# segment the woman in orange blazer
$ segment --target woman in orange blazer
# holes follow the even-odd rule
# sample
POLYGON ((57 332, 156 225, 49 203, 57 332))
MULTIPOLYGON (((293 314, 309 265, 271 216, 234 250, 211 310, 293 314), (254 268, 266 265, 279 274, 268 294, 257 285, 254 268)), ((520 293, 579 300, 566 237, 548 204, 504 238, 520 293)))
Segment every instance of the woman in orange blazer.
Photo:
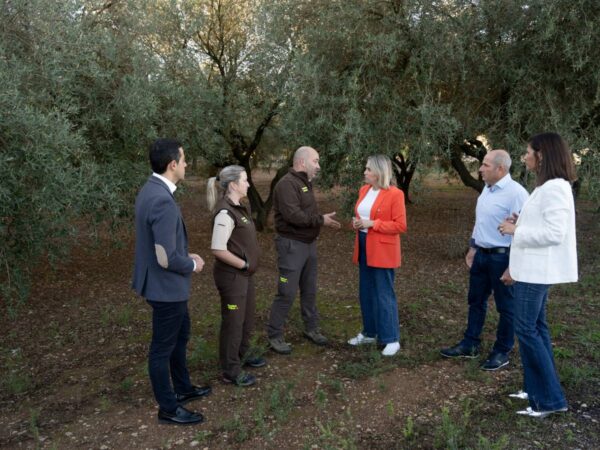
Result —
POLYGON ((359 265, 359 293, 363 324, 363 331, 347 342, 354 346, 378 342, 385 345, 381 355, 393 357, 400 349, 400 336, 397 301, 394 289, 394 269, 401 265, 400 234, 407 230, 404 194, 399 188, 390 185, 392 178, 392 168, 390 159, 384 155, 375 155, 368 158, 364 174, 366 185, 361 187, 355 207, 355 216, 353 220, 353 227, 356 231, 353 262, 359 265))

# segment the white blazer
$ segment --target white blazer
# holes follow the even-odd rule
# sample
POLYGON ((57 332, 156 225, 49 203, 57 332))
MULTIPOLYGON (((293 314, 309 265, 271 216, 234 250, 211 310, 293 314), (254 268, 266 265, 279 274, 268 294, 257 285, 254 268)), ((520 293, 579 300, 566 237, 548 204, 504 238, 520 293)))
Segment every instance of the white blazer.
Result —
POLYGON ((511 246, 509 267, 511 276, 515 281, 540 284, 551 284, 573 282, 578 280, 578 272, 576 242, 574 198, 570 183, 563 179, 557 178, 548 181, 534 190, 523 206, 519 217, 516 223, 516 227, 511 246))

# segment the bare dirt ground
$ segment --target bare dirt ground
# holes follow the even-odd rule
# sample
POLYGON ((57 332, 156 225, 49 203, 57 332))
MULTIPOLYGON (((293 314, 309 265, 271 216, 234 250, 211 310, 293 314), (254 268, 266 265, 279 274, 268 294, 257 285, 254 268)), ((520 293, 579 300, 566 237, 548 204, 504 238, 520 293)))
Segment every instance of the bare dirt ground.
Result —
MULTIPOLYGON (((512 417, 520 405, 507 399, 507 393, 520 388, 521 372, 517 353, 508 369, 484 374, 472 363, 439 359, 439 348, 459 341, 465 323, 467 274, 462 258, 472 225, 476 192, 461 187, 435 184, 413 196, 416 203, 408 206, 409 232, 403 239, 403 267, 398 271, 396 283, 400 312, 402 351, 400 356, 384 361, 375 350, 355 350, 344 343, 360 330, 360 312, 357 300, 357 270, 351 263, 353 233, 348 226, 339 231, 324 229, 319 242, 319 300, 323 331, 332 341, 326 348, 315 347, 303 338, 298 306, 294 305, 286 336, 295 349, 289 357, 266 352, 268 367, 253 370, 259 382, 251 388, 235 388, 219 383, 216 350, 219 322, 219 300, 212 278, 209 216, 201 196, 203 180, 190 179, 180 200, 190 239, 190 248, 208 261, 203 273, 194 276, 190 307, 193 334, 189 347, 190 370, 196 383, 209 382, 213 388, 211 396, 187 405, 204 413, 206 423, 189 427, 159 425, 146 370, 146 356, 150 333, 150 308, 129 289, 133 252, 133 229, 123 234, 116 249, 105 237, 96 242, 82 238, 69 259, 53 269, 42 263, 36 272, 31 298, 15 321, 1 317, 0 348, 4 367, 0 406, 0 448, 89 448, 100 449, 157 448, 446 448, 454 428, 459 442, 484 442, 479 448, 594 448, 598 442, 597 422, 600 418, 597 381, 568 390, 572 412, 536 425, 512 417)), ((257 346, 265 347, 264 327, 275 288, 276 269, 272 229, 259 236, 263 253, 257 279, 257 346)), ((319 196, 322 211, 340 210, 341 198, 331 194, 319 196)), ((492 344, 496 317, 492 302, 484 337, 487 347, 492 344)), ((586 218, 591 243, 595 229, 593 214, 586 218)), ((597 302, 588 313, 597 313, 597 302)), ((560 333, 554 343, 562 345, 560 333)))

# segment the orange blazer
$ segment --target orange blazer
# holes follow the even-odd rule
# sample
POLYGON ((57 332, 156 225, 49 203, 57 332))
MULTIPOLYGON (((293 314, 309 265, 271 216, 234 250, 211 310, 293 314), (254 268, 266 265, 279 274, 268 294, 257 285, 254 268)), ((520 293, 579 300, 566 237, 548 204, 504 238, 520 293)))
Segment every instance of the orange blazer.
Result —
MULTIPOLYGON (((368 229, 366 244, 366 260, 368 266, 380 268, 396 268, 401 266, 401 259, 400 234, 407 231, 406 214, 403 191, 391 185, 389 189, 381 189, 371 209, 370 220, 374 221, 373 227, 368 229)), ((354 208, 355 216, 359 218, 357 211, 358 206, 368 192, 370 185, 363 185, 359 191, 359 196, 354 208)), ((353 262, 358 265, 359 246, 357 229, 353 255, 353 262)))

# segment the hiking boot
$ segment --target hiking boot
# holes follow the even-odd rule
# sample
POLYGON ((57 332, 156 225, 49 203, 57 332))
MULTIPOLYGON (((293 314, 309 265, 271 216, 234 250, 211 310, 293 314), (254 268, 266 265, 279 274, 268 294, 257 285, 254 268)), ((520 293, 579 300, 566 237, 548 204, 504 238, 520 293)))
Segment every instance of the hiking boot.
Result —
POLYGON ((328 339, 317 330, 316 329, 314 330, 309 331, 305 331, 304 330, 303 335, 310 340, 315 344, 321 346, 327 345, 328 343, 328 339))
POLYGON ((244 365, 247 366, 254 368, 259 368, 264 367, 267 363, 265 359, 261 357, 256 357, 254 358, 249 358, 245 360, 244 365))
POLYGON ((233 384, 240 387, 247 387, 252 385, 256 383, 256 379, 254 375, 242 372, 236 379, 232 379, 224 375, 223 376, 223 382, 226 384, 233 384))
POLYGON ((283 354, 290 354, 292 349, 291 348, 290 344, 286 343, 283 338, 284 337, 277 337, 275 338, 270 338, 269 341, 270 346, 276 353, 283 354))

